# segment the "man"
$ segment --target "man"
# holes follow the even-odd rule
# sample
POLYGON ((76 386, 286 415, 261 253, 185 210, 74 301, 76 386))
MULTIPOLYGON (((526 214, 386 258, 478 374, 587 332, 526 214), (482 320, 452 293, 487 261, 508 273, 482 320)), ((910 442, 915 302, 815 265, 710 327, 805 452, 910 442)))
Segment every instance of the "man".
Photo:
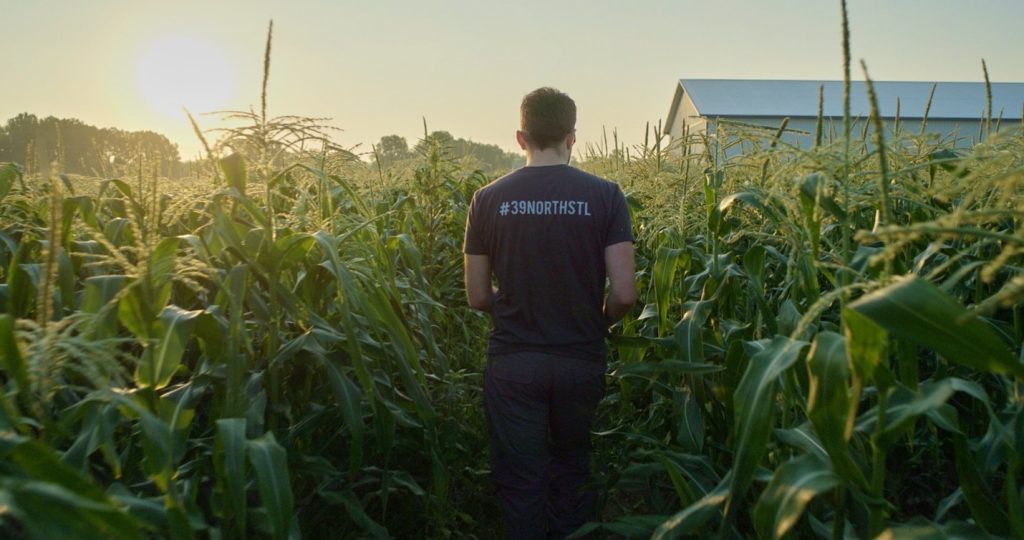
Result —
POLYGON ((570 97, 552 88, 540 88, 523 97, 517 141, 527 156, 527 165, 478 190, 469 208, 464 243, 465 283, 469 305, 491 314, 494 328, 490 336, 484 386, 484 401, 490 432, 492 469, 509 539, 562 538, 596 516, 596 495, 581 490, 589 474, 590 427, 596 406, 603 396, 607 349, 604 340, 608 326, 620 320, 636 302, 632 235, 628 207, 619 186, 568 165, 575 140, 576 106, 570 97))

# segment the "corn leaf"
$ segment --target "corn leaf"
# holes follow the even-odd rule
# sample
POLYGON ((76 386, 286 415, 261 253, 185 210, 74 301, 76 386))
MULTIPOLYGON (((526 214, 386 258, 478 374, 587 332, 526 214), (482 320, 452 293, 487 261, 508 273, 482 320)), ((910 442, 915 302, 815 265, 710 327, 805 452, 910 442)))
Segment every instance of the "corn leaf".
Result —
POLYGON ((385 292, 379 288, 375 288, 368 292, 367 306, 373 314, 379 327, 391 337, 391 346, 395 353, 395 363, 404 383, 416 406, 417 413, 423 421, 429 422, 433 420, 436 414, 426 395, 423 387, 426 383, 425 373, 421 364, 418 351, 400 314, 385 292))
POLYGON ((719 483, 714 489, 706 494, 699 500, 688 506, 660 524, 651 536, 651 540, 669 540, 679 538, 684 535, 696 535, 702 525, 719 513, 720 507, 725 503, 730 491, 729 487, 732 483, 731 471, 719 483))
POLYGON ((199 342, 206 357, 220 361, 224 358, 226 348, 225 337, 228 332, 228 325, 220 312, 219 306, 212 306, 196 317, 193 332, 199 342))
POLYGON ((273 260, 265 266, 281 269, 287 268, 302 261, 314 243, 314 239, 311 235, 302 233, 294 233, 277 239, 272 250, 273 256, 273 260))
POLYGON ((33 249, 39 245, 35 241, 21 241, 11 260, 6 273, 8 290, 6 313, 18 318, 28 317, 35 300, 35 288, 32 283, 30 275, 25 269, 25 264, 33 255, 33 249))
POLYGON ((675 416, 678 418, 676 432, 676 440, 685 451, 695 454, 699 454, 703 451, 704 437, 704 427, 702 417, 702 408, 689 388, 683 388, 673 392, 675 416))
POLYGON ((771 480, 756 504, 753 514, 756 529, 761 537, 779 538, 786 534, 799 520, 809 502, 817 495, 835 488, 840 483, 829 466, 814 454, 803 454, 777 468, 771 480))
POLYGON ((782 443, 806 453, 811 453, 816 455, 820 459, 824 461, 829 459, 829 455, 823 444, 817 436, 811 424, 805 423, 795 428, 787 429, 776 429, 774 432, 775 437, 782 443))
POLYGON ((685 507, 692 503, 696 498, 692 490, 687 482, 679 465, 664 455, 660 455, 659 458, 669 476, 681 505, 685 507))
POLYGON ((247 182, 247 173, 245 160, 241 154, 233 153, 220 159, 218 163, 225 176, 228 187, 236 189, 240 193, 244 194, 247 182))
POLYGON ((286 452, 276 441, 272 433, 268 432, 261 438, 248 441, 246 447, 249 459, 256 473, 259 485, 260 497, 267 515, 271 530, 271 536, 278 540, 287 539, 293 514, 294 501, 290 483, 286 452))
POLYGON ((135 376, 136 382, 143 387, 151 386, 157 390, 167 385, 179 365, 187 344, 190 339, 195 320, 203 311, 186 311, 172 305, 164 309, 160 316, 159 329, 159 341, 151 348, 147 350, 137 368, 135 376))
POLYGON ((888 337, 886 330, 864 315, 857 311, 846 309, 843 313, 844 332, 846 340, 848 360, 854 376, 864 384, 870 383, 874 378, 875 373, 882 361, 888 337))
POLYGON ((719 372, 725 370, 723 366, 714 364, 693 362, 679 360, 667 359, 665 360, 634 362, 620 366, 615 371, 615 375, 620 377, 635 376, 645 377, 662 373, 676 375, 700 375, 719 372))
POLYGON ((61 461, 54 451, 41 442, 9 433, 0 433, 0 457, 18 467, 30 480, 18 480, 9 492, 15 513, 38 538, 142 538, 138 523, 113 504, 102 490, 71 467, 61 461), (54 536, 64 531, 72 531, 70 535, 54 536), (73 534, 84 524, 81 535, 73 534))
MULTIPOLYGON (((590 530, 595 530, 599 529, 604 530, 611 534, 613 538, 623 538, 641 540, 650 538, 653 531, 665 520, 665 516, 661 515, 632 515, 621 517, 590 530)), ((579 538, 588 532, 579 531, 567 538, 579 538)))
POLYGON ((153 414, 140 408, 136 410, 141 416, 141 425, 143 436, 143 449, 145 457, 144 467, 147 474, 164 494, 172 490, 173 462, 174 454, 171 427, 153 414))
POLYGON ((991 497, 991 489, 982 478, 977 468, 966 438, 962 435, 954 434, 953 438, 955 453, 955 466, 961 488, 966 502, 976 522, 987 531, 992 534, 1003 536, 1010 532, 1010 526, 1008 518, 1001 505, 991 497))
POLYGON ((777 385, 780 376, 796 362, 807 343, 782 336, 776 336, 766 347, 751 358, 747 369, 734 394, 736 440, 737 440, 727 507, 727 513, 731 513, 730 508, 739 501, 749 486, 756 468, 765 454, 772 429, 777 385))
MULTIPOLYGON (((100 275, 86 278, 84 282, 84 291, 79 307, 81 311, 88 313, 98 313, 110 303, 124 287, 128 280, 127 276, 119 275, 100 275)), ((105 316, 95 318, 91 321, 90 328, 93 336, 100 338, 113 336, 117 330, 117 310, 110 310, 105 316)))
MULTIPOLYGON (((761 196, 752 192, 738 192, 725 197, 715 206, 709 210, 708 225, 710 232, 714 235, 718 236, 722 224, 725 220, 725 216, 736 202, 742 202, 767 215, 768 209, 764 203, 761 196)), ((715 183, 720 182, 724 171, 717 171, 715 174, 715 183)))
POLYGON ((24 481, 9 489, 5 509, 12 512, 30 532, 32 537, 42 539, 58 539, 71 538, 87 540, 106 540, 112 538, 131 540, 144 538, 137 522, 125 513, 108 502, 98 502, 74 492, 58 484, 34 481, 24 481))
POLYGON ((19 166, 14 163, 7 162, 0 164, 0 202, 4 199, 10 191, 16 180, 20 177, 21 173, 19 166))
POLYGON ((814 172, 804 177, 799 183, 800 193, 801 199, 806 199, 818 205, 824 210, 838 219, 838 220, 843 221, 847 219, 847 214, 837 202, 832 197, 827 194, 827 177, 819 172, 814 172))
POLYGON ((169 301, 170 291, 169 284, 174 276, 177 260, 177 252, 181 244, 181 239, 177 237, 167 237, 159 241, 149 256, 149 265, 146 276, 154 293, 153 298, 157 308, 163 307, 169 301))
POLYGON ((704 361, 703 327, 714 305, 713 300, 687 302, 683 305, 684 315, 674 329, 674 339, 679 349, 677 353, 681 359, 691 363, 700 363, 704 361))
POLYGON ((245 486, 246 468, 246 418, 221 418, 216 421, 217 429, 214 454, 214 464, 218 479, 218 483, 227 501, 228 515, 236 527, 237 538, 243 538, 246 534, 247 499, 245 486))
POLYGON ((153 304, 147 296, 140 281, 136 281, 122 297, 118 305, 118 317, 121 323, 133 334, 145 343, 154 338, 158 332, 158 325, 156 321, 157 312, 153 308, 153 304))
POLYGON ((668 308, 677 271, 680 266, 687 266, 689 261, 684 249, 662 247, 658 249, 652 271, 652 283, 655 295, 655 304, 659 321, 660 334, 664 334, 668 327, 668 308))
POLYGON ((363 418, 362 397, 358 386, 341 371, 338 366, 326 357, 321 356, 320 359, 327 372, 329 384, 334 392, 336 400, 341 410, 350 438, 347 442, 349 450, 349 473, 353 478, 363 465, 364 439, 364 433, 365 427, 363 418))
POLYGON ((348 515, 357 526, 368 533, 371 538, 388 538, 391 536, 386 529, 370 517, 365 511, 363 506, 355 495, 350 491, 342 492, 320 492, 320 495, 329 502, 342 505, 348 515))
POLYGON ((121 247, 135 243, 135 236, 132 230, 132 223, 128 218, 120 217, 107 221, 103 228, 103 234, 111 244, 117 247, 121 247))
POLYGON ((57 315, 61 315, 64 311, 71 312, 76 308, 76 277, 72 262, 66 250, 62 247, 57 247, 57 274, 58 298, 60 301, 60 308, 57 315))
POLYGON ((29 382, 27 368, 22 350, 22 346, 18 341, 14 333, 15 323, 14 318, 7 314, 0 314, 0 367, 7 376, 13 379, 19 392, 25 393, 29 392, 29 382))
POLYGON ((1024 378, 1024 365, 1017 361, 1006 345, 985 322, 974 316, 950 295, 924 279, 915 276, 906 278, 884 289, 869 294, 849 305, 851 309, 869 318, 887 330, 893 337, 906 340, 931 349, 951 361, 982 372, 1001 373, 1011 373, 1020 378, 1024 378))
POLYGON ((877 540, 985 540, 993 538, 983 529, 972 523, 958 522, 939 524, 917 517, 906 523, 897 525, 885 530, 874 539, 877 540))
POLYGON ((846 429, 850 413, 849 384, 849 364, 847 359, 846 342, 843 337, 835 333, 825 331, 817 335, 808 354, 809 387, 808 402, 808 417, 822 444, 826 449, 837 472, 845 479, 856 482, 863 487, 867 486, 863 473, 851 460, 847 443, 850 435, 846 429))

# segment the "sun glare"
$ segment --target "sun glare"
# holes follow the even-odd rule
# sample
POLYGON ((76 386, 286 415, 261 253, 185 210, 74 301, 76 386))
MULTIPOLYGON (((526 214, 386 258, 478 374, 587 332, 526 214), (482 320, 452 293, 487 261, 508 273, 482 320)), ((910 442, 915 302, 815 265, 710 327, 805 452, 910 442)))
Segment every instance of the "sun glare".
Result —
POLYGON ((157 112, 172 117, 181 118, 183 106, 194 113, 205 112, 224 108, 229 104, 233 83, 233 72, 231 64, 223 51, 213 44, 193 37, 178 36, 163 39, 151 43, 141 54, 137 74, 138 88, 145 101, 157 112))

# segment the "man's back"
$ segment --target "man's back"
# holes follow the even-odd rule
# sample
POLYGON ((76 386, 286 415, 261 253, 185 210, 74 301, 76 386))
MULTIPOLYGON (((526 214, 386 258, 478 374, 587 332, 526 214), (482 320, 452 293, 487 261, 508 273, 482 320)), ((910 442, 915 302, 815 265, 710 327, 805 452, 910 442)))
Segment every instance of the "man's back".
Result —
POLYGON ((466 253, 489 256, 499 286, 493 307, 494 325, 489 352, 497 353, 529 350, 582 358, 603 359, 606 352, 604 342, 605 323, 602 308, 606 273, 603 249, 608 245, 632 240, 627 204, 617 185, 566 165, 551 165, 519 169, 479 190, 474 199, 467 224, 466 253))

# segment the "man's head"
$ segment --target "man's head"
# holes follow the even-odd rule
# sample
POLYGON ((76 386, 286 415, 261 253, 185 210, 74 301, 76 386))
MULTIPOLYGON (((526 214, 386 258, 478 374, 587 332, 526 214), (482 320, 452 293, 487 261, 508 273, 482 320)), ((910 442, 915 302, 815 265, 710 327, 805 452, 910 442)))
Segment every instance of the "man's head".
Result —
POLYGON ((520 111, 520 131, 525 142, 534 150, 544 150, 550 148, 562 149, 558 147, 566 142, 568 137, 574 133, 576 120, 576 104, 568 95, 550 87, 542 87, 527 94, 522 101, 520 111))

